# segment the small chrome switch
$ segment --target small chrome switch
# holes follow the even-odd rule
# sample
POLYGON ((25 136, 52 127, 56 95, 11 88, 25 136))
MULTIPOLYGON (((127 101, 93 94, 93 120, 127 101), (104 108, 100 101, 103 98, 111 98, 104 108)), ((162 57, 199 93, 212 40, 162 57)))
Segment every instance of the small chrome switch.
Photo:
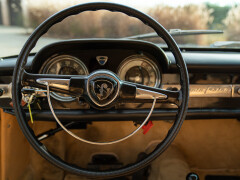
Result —
POLYGON ((237 92, 240 96, 240 88, 238 88, 237 92))
POLYGON ((4 90, 2 89, 0 89, 0 95, 1 97, 4 93, 4 90))

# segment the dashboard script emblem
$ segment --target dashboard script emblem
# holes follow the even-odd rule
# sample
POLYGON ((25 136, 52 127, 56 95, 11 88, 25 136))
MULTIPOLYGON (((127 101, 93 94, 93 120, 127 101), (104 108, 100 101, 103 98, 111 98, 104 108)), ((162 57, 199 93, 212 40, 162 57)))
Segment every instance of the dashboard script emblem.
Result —
POLYGON ((96 95, 99 100, 104 100, 108 98, 112 93, 114 89, 113 85, 110 81, 106 80, 98 80, 94 82, 93 86, 95 95, 96 95))

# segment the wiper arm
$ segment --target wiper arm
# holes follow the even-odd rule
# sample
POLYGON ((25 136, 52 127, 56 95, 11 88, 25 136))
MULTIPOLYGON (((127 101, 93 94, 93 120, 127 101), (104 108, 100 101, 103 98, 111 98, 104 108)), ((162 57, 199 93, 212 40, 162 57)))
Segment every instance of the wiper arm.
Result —
MULTIPOLYGON (((211 34, 221 34, 225 33, 221 30, 188 30, 174 29, 170 29, 169 32, 172 36, 179 36, 194 35, 211 34)), ((143 34, 132 36, 126 37, 124 38, 134 39, 138 39, 153 38, 158 37, 157 33, 145 33, 147 34, 143 34)))
POLYGON ((215 42, 209 46, 213 47, 217 47, 232 46, 236 45, 239 46, 240 45, 240 41, 219 41, 215 42))

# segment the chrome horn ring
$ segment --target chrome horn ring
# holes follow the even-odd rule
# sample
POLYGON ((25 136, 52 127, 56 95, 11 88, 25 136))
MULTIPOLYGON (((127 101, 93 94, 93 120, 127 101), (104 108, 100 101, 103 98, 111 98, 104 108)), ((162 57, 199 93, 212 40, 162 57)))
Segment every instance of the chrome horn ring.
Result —
MULTIPOLYGON (((49 84, 50 83, 46 82, 47 90, 47 97, 49 106, 54 118, 60 127, 62 127, 63 130, 74 138, 78 140, 89 144, 96 145, 108 145, 118 143, 127 139, 131 137, 139 131, 147 122, 151 116, 155 106, 156 102, 156 96, 153 100, 153 103, 151 108, 146 118, 145 119, 138 128, 131 133, 124 137, 116 140, 105 142, 96 142, 84 139, 78 136, 74 133, 67 129, 61 122, 55 113, 54 109, 51 102, 50 89, 49 84)), ((93 78, 100 75, 97 73, 95 73, 88 79, 87 84, 87 91, 89 94, 89 98, 90 96, 91 90, 89 90, 90 83, 93 78)), ((120 85, 120 83, 116 77, 115 81, 116 79, 118 82, 117 92, 114 96, 109 102, 102 105, 102 106, 105 105, 105 106, 109 104, 115 100, 119 93, 120 85)), ((96 102, 98 106, 99 103, 96 102)), ((93 98, 93 102, 95 101, 93 98)), ((110 77, 110 74, 109 76, 106 77, 110 77)), ((106 75, 105 73, 104 75, 106 75)))

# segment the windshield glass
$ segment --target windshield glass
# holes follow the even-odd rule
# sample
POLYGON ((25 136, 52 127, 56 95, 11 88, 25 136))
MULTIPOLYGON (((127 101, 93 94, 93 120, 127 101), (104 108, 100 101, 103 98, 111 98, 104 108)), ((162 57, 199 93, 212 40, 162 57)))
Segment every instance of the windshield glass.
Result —
MULTIPOLYGON (((109 2, 122 3, 122 4, 136 8, 150 15, 158 21, 168 30, 180 29, 183 30, 222 30, 224 33, 212 34, 197 34, 174 36, 180 47, 192 47, 196 48, 200 47, 223 48, 240 48, 240 9, 239 0, 233 0, 229 1, 223 0, 200 0, 196 1, 183 0, 179 1, 173 0, 164 1, 158 0, 126 0, 116 1, 106 1, 109 2)), ((70 6, 81 3, 92 2, 94 1, 56 0, 1 0, 0 5, 0 57, 18 55, 21 49, 31 32, 42 22, 47 18, 58 11, 70 6)), ((95 37, 96 38, 120 38, 145 34, 154 32, 153 30, 134 18, 116 12, 102 11, 93 12, 85 12, 79 15, 70 17, 54 26, 42 37, 32 52, 35 52, 47 44, 64 39, 85 38, 95 37)), ((157 43, 161 46, 166 46, 160 38, 152 37, 143 39, 157 43)))

